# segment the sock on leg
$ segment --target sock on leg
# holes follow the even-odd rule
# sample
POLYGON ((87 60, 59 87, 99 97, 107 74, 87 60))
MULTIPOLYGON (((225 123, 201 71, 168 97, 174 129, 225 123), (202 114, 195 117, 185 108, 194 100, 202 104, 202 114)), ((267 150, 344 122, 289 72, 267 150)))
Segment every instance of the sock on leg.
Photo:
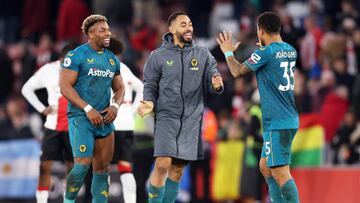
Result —
POLYGON ((265 178, 267 184, 269 189, 269 193, 271 201, 271 202, 276 203, 281 203, 286 202, 283 199, 280 188, 276 181, 275 180, 272 176, 265 178))
POLYGON ((47 187, 39 186, 37 190, 36 191, 36 197, 37 203, 47 203, 49 194, 49 187, 47 187))
POLYGON ((93 195, 92 203, 107 203, 108 201, 109 183, 108 181, 109 173, 105 172, 93 172, 93 176, 91 188, 92 197, 93 195))
POLYGON ((174 181, 168 178, 166 179, 165 188, 165 193, 163 201, 163 203, 174 203, 176 200, 177 196, 179 192, 179 182, 174 181))
POLYGON ((165 186, 160 187, 156 187, 150 184, 149 187, 149 194, 148 192, 149 203, 163 203, 163 201, 165 190, 165 186))
POLYGON ((69 203, 74 202, 77 195, 83 183, 85 177, 90 166, 77 163, 75 163, 74 166, 69 174, 67 178, 66 189, 64 201, 64 203, 69 203))
POLYGON ((125 173, 120 175, 120 179, 122 187, 123 194, 124 200, 125 203, 136 203, 136 182, 133 174, 131 173, 125 173))
POLYGON ((288 203, 299 203, 299 199, 298 190, 296 185, 294 179, 289 179, 281 188, 281 192, 283 195, 284 200, 288 203))

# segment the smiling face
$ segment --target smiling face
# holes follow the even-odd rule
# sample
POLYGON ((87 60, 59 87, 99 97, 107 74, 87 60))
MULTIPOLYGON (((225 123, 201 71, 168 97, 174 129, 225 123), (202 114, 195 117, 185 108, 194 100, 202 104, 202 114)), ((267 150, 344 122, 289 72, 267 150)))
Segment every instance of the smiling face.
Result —
POLYGON ((109 25, 104 21, 100 21, 102 22, 97 22, 93 25, 90 28, 88 33, 89 39, 91 42, 99 48, 104 48, 109 46, 110 45, 110 41, 111 33, 109 25))
POLYGON ((174 38, 174 42, 179 42, 183 44, 186 43, 190 43, 192 42, 193 34, 193 28, 192 23, 189 17, 185 15, 180 15, 176 17, 176 18, 171 24, 169 28, 170 32, 173 34, 174 38))

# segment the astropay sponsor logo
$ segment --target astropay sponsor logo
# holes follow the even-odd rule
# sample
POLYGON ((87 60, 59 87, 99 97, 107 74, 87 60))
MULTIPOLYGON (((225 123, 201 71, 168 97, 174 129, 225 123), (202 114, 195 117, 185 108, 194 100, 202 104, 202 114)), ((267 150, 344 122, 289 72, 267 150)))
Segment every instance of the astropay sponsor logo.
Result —
POLYGON ((104 77, 108 77, 113 78, 114 76, 114 72, 109 71, 111 70, 106 70, 106 71, 95 68, 91 68, 88 73, 88 75, 95 76, 104 77))

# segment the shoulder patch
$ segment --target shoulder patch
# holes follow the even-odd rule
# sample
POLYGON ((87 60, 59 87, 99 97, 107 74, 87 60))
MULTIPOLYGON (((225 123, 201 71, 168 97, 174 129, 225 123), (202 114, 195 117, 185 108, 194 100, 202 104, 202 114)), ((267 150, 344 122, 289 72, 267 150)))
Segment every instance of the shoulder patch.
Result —
POLYGON ((64 60, 63 65, 65 67, 69 67, 71 64, 71 59, 68 57, 67 56, 64 60))

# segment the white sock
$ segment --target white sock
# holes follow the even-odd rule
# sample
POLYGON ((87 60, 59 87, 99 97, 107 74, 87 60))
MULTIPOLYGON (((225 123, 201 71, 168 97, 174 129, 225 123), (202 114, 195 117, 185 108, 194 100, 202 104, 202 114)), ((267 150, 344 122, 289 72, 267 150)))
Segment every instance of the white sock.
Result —
POLYGON ((37 203, 46 203, 48 202, 49 192, 48 190, 37 190, 36 193, 36 197, 37 203))
POLYGON ((136 182, 134 177, 132 173, 127 173, 120 175, 120 179, 122 187, 123 195, 125 203, 136 203, 136 182))

